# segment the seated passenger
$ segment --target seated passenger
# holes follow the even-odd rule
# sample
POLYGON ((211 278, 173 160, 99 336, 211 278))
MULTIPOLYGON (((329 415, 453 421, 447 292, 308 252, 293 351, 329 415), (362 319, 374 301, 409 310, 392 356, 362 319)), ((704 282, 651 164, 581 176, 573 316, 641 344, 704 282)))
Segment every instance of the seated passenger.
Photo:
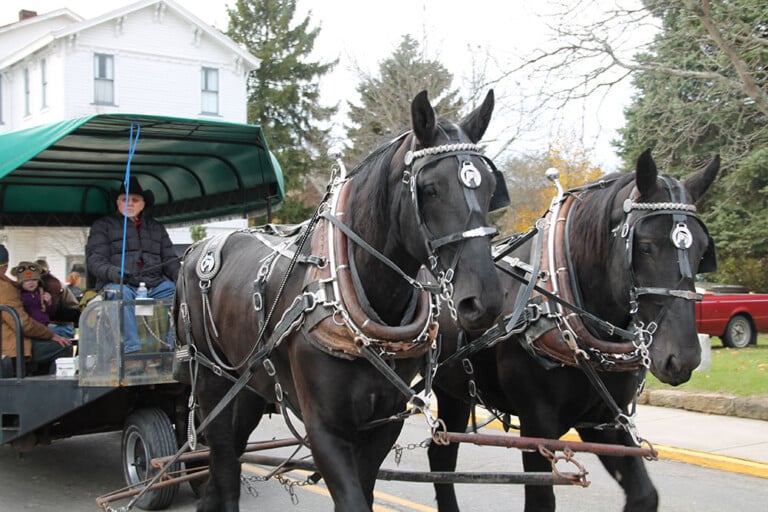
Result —
POLYGON ((80 286, 81 282, 81 274, 77 271, 72 270, 67 277, 66 287, 72 294, 78 302, 82 297, 82 290, 80 286))
POLYGON ((71 324, 58 324, 52 323, 52 319, 61 306, 56 297, 42 287, 41 277, 43 273, 38 263, 23 261, 11 270, 11 274, 15 276, 20 286, 20 293, 25 310, 30 317, 46 326, 55 333, 69 339, 73 338, 75 333, 74 328, 71 324))
MULTIPOLYGON (((175 283, 179 270, 180 264, 167 231, 162 224, 144 214, 144 209, 153 205, 154 196, 151 190, 143 190, 137 179, 131 177, 127 196, 124 183, 117 192, 116 203, 117 212, 97 220, 91 228, 86 247, 86 263, 88 270, 96 279, 95 288, 104 292, 107 299, 121 298, 130 301, 135 299, 137 286, 143 281, 148 289, 148 297, 157 299, 172 298, 175 290, 175 283), (123 241, 124 216, 128 219, 126 235, 123 241), (124 245, 124 271, 121 277, 121 266, 124 245)), ((132 307, 126 307, 124 311, 124 352, 128 354, 140 351, 141 345, 138 338, 136 316, 132 307)))
POLYGON ((56 311, 50 315, 51 321, 58 323, 68 323, 74 327, 78 323, 81 310, 78 299, 75 296, 68 288, 63 286, 60 280, 50 273, 49 266, 45 259, 39 259, 35 261, 39 265, 41 272, 41 279, 42 287, 46 292, 50 293, 58 305, 56 311))
MULTIPOLYGON (((24 309, 18 284, 9 278, 6 274, 8 268, 9 254, 4 245, 0 245, 0 304, 6 305, 14 309, 20 318, 24 337, 23 342, 24 357, 40 365, 47 365, 60 357, 69 357, 73 354, 70 340, 52 331, 46 326, 31 318, 24 309)), ((2 312, 2 358, 17 358, 15 324, 10 313, 2 312)))

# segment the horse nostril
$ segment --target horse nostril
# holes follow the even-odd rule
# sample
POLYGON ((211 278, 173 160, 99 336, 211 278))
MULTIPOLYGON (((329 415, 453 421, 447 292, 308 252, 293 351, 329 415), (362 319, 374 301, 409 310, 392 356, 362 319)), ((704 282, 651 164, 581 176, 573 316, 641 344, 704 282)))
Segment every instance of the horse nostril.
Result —
POLYGON ((480 301, 477 297, 467 297, 460 301, 457 308, 459 315, 469 322, 475 322, 482 314, 482 305, 480 301))
POLYGON ((486 327, 501 313, 501 305, 486 305, 477 296, 463 298, 457 305, 457 311, 461 319, 462 324, 466 327, 474 328, 481 327, 486 327))

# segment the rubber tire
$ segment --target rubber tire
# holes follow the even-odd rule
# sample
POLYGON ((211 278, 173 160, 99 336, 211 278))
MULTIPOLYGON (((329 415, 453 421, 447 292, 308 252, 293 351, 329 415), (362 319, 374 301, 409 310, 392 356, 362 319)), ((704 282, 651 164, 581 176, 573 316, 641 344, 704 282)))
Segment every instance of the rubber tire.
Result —
POLYGON ((732 348, 743 348, 756 343, 757 334, 750 319, 746 315, 738 314, 732 317, 729 321, 722 339, 725 346, 732 348))
MULTIPOLYGON (((126 419, 121 446, 123 469, 127 485, 134 485, 144 480, 152 478, 157 472, 150 465, 151 459, 173 455, 177 452, 177 444, 175 432, 172 424, 166 413, 159 408, 146 408, 135 411, 126 419)), ((179 485, 174 485, 148 492, 135 504, 145 510, 160 510, 168 508, 172 503, 179 489, 179 485)), ((170 467, 168 471, 178 471, 180 464, 176 463, 170 467)))

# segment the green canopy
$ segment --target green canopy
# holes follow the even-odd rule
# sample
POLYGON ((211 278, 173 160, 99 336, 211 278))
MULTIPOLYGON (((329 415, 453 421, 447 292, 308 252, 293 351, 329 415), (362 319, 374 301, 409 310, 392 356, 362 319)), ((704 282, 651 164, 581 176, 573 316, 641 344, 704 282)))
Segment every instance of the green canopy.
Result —
POLYGON ((153 191, 156 204, 147 210, 150 215, 166 224, 181 224, 263 213, 284 199, 284 186, 281 168, 269 149, 260 126, 194 119, 128 114, 101 114, 0 134, 0 225, 25 226, 89 226, 97 218, 115 211, 115 192, 126 179, 132 128, 134 138, 139 135, 130 161, 130 175, 137 178, 142 188, 153 191))

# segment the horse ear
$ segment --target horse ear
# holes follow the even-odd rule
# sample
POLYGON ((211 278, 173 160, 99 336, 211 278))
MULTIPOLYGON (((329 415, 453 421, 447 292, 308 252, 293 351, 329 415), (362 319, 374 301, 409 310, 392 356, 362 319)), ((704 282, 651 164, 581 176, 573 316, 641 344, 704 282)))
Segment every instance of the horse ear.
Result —
POLYGON ((491 88, 487 94, 482 104, 463 119, 459 124, 473 143, 479 142, 482 138, 489 124, 494 107, 494 93, 491 88))
POLYGON ((720 156, 718 153, 705 168, 692 175, 683 182, 687 192, 694 203, 702 196, 713 182, 716 177, 720 167, 720 156))
POLYGON ((435 128, 436 118, 434 110, 429 101, 427 91, 423 89, 414 99, 411 106, 411 112, 413 129, 414 133, 422 146, 429 146, 433 142, 435 135, 435 128))
POLYGON ((646 149, 639 157, 637 161, 635 178, 636 186, 641 196, 649 197, 655 190, 657 185, 656 182, 658 174, 657 168, 655 162, 652 157, 650 149, 646 149))

